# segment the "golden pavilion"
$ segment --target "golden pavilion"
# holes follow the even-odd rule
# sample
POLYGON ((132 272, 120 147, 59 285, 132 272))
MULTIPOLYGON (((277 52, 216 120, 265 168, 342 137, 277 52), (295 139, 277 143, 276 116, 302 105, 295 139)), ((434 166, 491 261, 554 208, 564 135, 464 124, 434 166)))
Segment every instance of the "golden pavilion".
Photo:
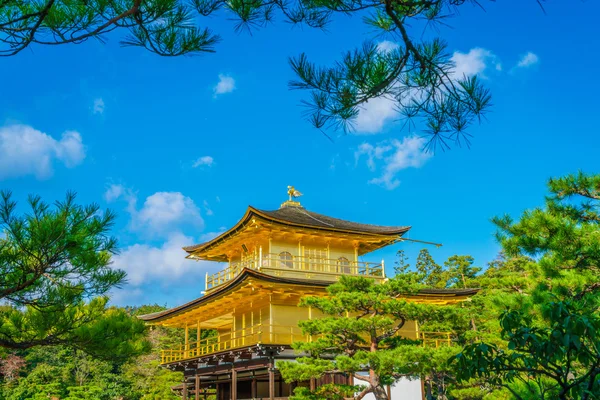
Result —
MULTIPOLYGON (((386 279, 384 262, 359 262, 359 257, 386 246, 402 241, 410 226, 381 226, 351 222, 311 212, 294 199, 301 194, 289 186, 289 199, 273 212, 250 207, 236 225, 210 241, 184 248, 190 260, 208 260, 228 264, 221 272, 206 276, 203 296, 180 306, 140 317, 149 324, 183 329, 185 339, 178 348, 161 351, 161 365, 184 373, 184 382, 177 389, 184 399, 199 399, 216 395, 217 400, 260 399, 288 399, 296 385, 316 386, 325 383, 350 383, 351 379, 344 376, 328 376, 318 380, 288 384, 282 380, 277 370, 277 361, 300 357, 291 348, 292 342, 312 340, 298 329, 298 321, 320 317, 314 309, 297 307, 301 296, 325 296, 327 287, 344 275, 360 276, 379 281, 386 279), (210 330, 212 334, 203 339, 202 330, 210 330)), ((477 291, 469 289, 461 290, 430 289, 412 296, 413 301, 447 304, 464 301, 477 291)), ((406 324, 400 334, 437 346, 450 342, 449 335, 421 333, 416 322, 406 324)))

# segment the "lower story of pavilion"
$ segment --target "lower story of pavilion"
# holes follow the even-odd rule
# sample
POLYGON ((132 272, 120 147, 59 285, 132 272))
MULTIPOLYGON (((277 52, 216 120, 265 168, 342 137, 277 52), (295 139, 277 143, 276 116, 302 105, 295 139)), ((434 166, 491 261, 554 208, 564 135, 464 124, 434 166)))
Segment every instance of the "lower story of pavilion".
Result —
POLYGON ((288 346, 258 345, 195 359, 171 363, 164 366, 172 370, 184 372, 184 382, 172 388, 174 392, 178 394, 185 400, 204 400, 209 398, 219 400, 255 400, 262 399, 277 400, 286 399, 293 394, 296 387, 302 386, 314 389, 319 386, 330 383, 343 384, 353 384, 353 379, 345 374, 331 374, 305 382, 285 383, 277 369, 277 361, 292 360, 299 356, 288 346))

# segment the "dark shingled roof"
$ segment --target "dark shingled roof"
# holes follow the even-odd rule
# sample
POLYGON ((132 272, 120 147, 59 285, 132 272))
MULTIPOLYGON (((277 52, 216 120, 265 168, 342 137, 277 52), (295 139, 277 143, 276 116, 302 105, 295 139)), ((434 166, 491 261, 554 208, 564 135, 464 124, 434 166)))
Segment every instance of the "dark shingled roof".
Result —
POLYGON ((378 236, 400 236, 410 230, 411 226, 386 226, 358 223, 339 219, 320 214, 307 210, 302 206, 284 205, 280 209, 270 211, 262 210, 249 206, 245 215, 234 227, 215 238, 210 241, 195 245, 184 247, 185 252, 193 252, 203 248, 227 236, 249 221, 255 216, 261 217, 281 224, 294 226, 307 227, 321 230, 373 235, 378 236))
POLYGON ((334 218, 306 210, 305 208, 297 206, 287 206, 274 211, 258 210, 257 211, 274 219, 290 222, 289 223, 328 229, 349 231, 382 235, 393 235, 403 233, 411 228, 407 226, 383 226, 359 223, 334 218))
MULTIPOLYGON (((277 283, 296 285, 304 287, 326 287, 334 283, 330 281, 324 281, 313 279, 309 280, 303 279, 280 277, 265 274, 251 269, 245 268, 238 276, 215 289, 206 295, 179 306, 166 310, 149 314, 138 316, 139 319, 150 322, 160 320, 207 302, 223 293, 240 285, 248 278, 257 278, 263 281, 277 283)), ((410 296, 423 297, 441 295, 456 297, 457 296, 473 296, 480 290, 468 288, 466 289, 422 289, 417 293, 410 296)))

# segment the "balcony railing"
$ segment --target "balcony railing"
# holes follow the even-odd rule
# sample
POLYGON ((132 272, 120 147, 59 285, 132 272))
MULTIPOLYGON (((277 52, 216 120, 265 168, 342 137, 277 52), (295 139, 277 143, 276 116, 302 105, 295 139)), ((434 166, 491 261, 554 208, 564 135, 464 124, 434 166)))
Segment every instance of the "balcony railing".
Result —
POLYGON ((288 277, 311 278, 318 276, 328 280, 334 281, 343 275, 361 276, 379 279, 385 278, 384 267, 383 263, 360 262, 352 261, 343 258, 339 259, 330 259, 318 257, 294 256, 283 257, 277 254, 266 254, 238 262, 232 263, 225 269, 215 274, 206 276, 206 290, 212 289, 238 276, 244 268, 254 269, 271 275, 288 277))
POLYGON ((260 324, 238 330, 221 334, 196 342, 191 342, 176 349, 161 350, 161 363, 168 363, 182 360, 195 358, 220 352, 253 345, 262 344, 269 344, 288 345, 298 341, 309 341, 313 339, 307 335, 303 335, 299 327, 295 326, 265 325, 260 324))
MULTIPOLYGON (((303 334, 299 326, 266 325, 259 324, 245 328, 217 335, 204 339, 198 342, 192 342, 182 345, 175 349, 161 350, 161 363, 164 364, 188 359, 192 359, 229 350, 255 345, 262 344, 290 345, 295 342, 311 342, 315 337, 303 334)), ((450 346, 452 342, 450 332, 420 332, 415 333, 418 340, 422 341, 422 347, 433 347, 450 346)))

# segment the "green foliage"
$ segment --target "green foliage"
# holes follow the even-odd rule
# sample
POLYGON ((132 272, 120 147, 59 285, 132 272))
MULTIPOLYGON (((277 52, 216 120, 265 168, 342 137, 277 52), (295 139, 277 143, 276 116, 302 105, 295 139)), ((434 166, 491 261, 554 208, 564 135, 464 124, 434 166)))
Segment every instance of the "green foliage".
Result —
POLYGON ((431 255, 427 249, 422 249, 419 253, 416 262, 416 269, 422 276, 421 282, 426 286, 431 287, 437 287, 444 283, 442 276, 442 267, 436 263, 431 255))
POLYGON ((404 274, 408 272, 410 269, 410 263, 408 262, 408 258, 405 253, 404 250, 398 250, 396 254, 396 259, 394 269, 396 275, 404 274))
POLYGON ((467 288, 467 282, 474 279, 481 270, 481 268, 473 267, 474 260, 473 257, 466 255, 453 255, 443 264, 446 266, 449 279, 446 283, 446 286, 467 288))
POLYGON ((137 363, 128 363, 123 369, 124 378, 130 383, 132 392, 137 396, 132 397, 142 400, 159 400, 168 399, 177 400, 180 398, 172 392, 171 387, 180 383, 182 379, 181 373, 173 372, 164 368, 160 367, 158 361, 142 359, 137 363))
POLYGON ((63 310, 82 299, 106 294, 113 287, 123 283, 125 272, 110 267, 110 256, 116 252, 116 240, 108 235, 116 216, 108 210, 101 215, 98 205, 82 206, 75 204, 75 194, 68 193, 64 202, 57 202, 53 208, 38 197, 31 196, 28 202, 31 209, 29 213, 22 215, 16 213, 17 203, 11 199, 11 192, 1 192, 0 197, 0 228, 6 236, 0 241, 0 298, 18 307, 31 306, 41 309, 63 310))
POLYGON ((515 398, 568 399, 595 399, 600 391, 600 359, 598 331, 600 327, 600 263, 600 217, 597 212, 600 201, 600 175, 588 175, 580 173, 548 181, 550 194, 546 199, 545 207, 524 212, 519 221, 515 221, 509 216, 494 218, 494 222, 498 227, 498 238, 507 254, 521 261, 513 264, 511 270, 490 269, 490 276, 499 278, 492 284, 513 288, 517 293, 518 303, 509 303, 500 320, 501 341, 491 342, 489 338, 467 345, 455 359, 462 380, 482 378, 498 387, 505 387, 515 398))
POLYGON ((106 295, 111 288, 117 287, 124 281, 125 273, 110 266, 111 255, 116 251, 116 241, 108 233, 113 224, 115 216, 109 210, 101 214, 98 205, 80 206, 75 203, 75 194, 67 194, 65 201, 55 203, 54 208, 37 197, 29 197, 30 212, 23 215, 17 215, 17 203, 12 200, 10 192, 2 192, 0 196, 0 228, 5 234, 0 240, 0 298, 5 304, 0 310, 0 347, 19 350, 40 346, 67 345, 84 351, 95 356, 112 360, 122 360, 149 351, 149 345, 144 339, 145 327, 142 321, 132 317, 123 310, 108 307, 106 295))
POLYGON ((420 343, 389 337, 376 358, 364 350, 367 335, 363 333, 355 335, 363 340, 361 349, 352 356, 348 356, 347 344, 339 332, 368 329, 368 324, 362 325, 354 321, 345 321, 343 317, 348 307, 350 317, 363 302, 371 307, 375 302, 365 300, 364 291, 369 292, 369 286, 352 285, 346 290, 333 289, 336 300, 311 302, 311 306, 324 310, 329 318, 323 327, 318 321, 307 324, 311 332, 325 332, 325 341, 297 347, 313 353, 298 363, 290 364, 284 375, 304 380, 321 375, 331 370, 356 371, 371 363, 383 381, 387 382, 399 376, 418 376, 424 383, 426 399, 497 400, 507 400, 520 396, 524 398, 548 398, 552 392, 548 379, 539 380, 545 392, 537 385, 529 385, 521 380, 505 381, 505 387, 499 385, 487 375, 481 374, 466 375, 464 367, 452 362, 454 356, 483 341, 499 351, 509 352, 507 336, 502 335, 501 315, 508 308, 524 314, 535 308, 539 295, 532 295, 538 286, 537 278, 543 272, 535 260, 528 256, 502 253, 484 269, 474 266, 473 258, 467 255, 454 255, 440 266, 425 249, 420 252, 415 268, 411 266, 403 251, 399 251, 396 266, 397 276, 389 283, 396 289, 383 292, 387 295, 395 291, 410 294, 427 287, 450 288, 476 287, 482 290, 468 301, 449 307, 430 306, 420 312, 415 312, 409 317, 417 319, 421 331, 440 332, 453 332, 451 346, 437 348, 415 345, 420 343), (463 379, 457 381, 457 374, 463 379))
POLYGON ((418 281, 419 273, 407 272, 378 285, 371 280, 359 277, 342 277, 339 282, 328 288, 328 297, 306 297, 301 300, 301 305, 321 312, 323 316, 319 318, 300 322, 303 333, 315 337, 314 341, 294 343, 294 348, 311 356, 298 359, 295 363, 280 363, 280 369, 283 377, 288 381, 306 380, 320 377, 331 371, 348 373, 367 382, 367 386, 362 389, 362 394, 373 393, 377 399, 388 399, 384 387, 405 376, 417 376, 423 374, 443 373, 447 359, 457 351, 450 347, 439 348, 424 348, 421 341, 408 339, 397 335, 408 321, 419 321, 424 324, 435 320, 440 324, 456 314, 447 307, 424 304, 407 301, 402 297, 417 292, 422 286, 418 281), (369 375, 359 375, 363 371, 369 375))
MULTIPOLYGON (((154 329, 147 332, 147 341, 153 345, 153 351, 123 362, 119 360, 107 361, 93 357, 81 351, 64 346, 40 346, 19 352, 25 361, 25 367, 15 379, 7 380, 5 375, 3 381, 0 381, 0 399, 5 400, 40 399, 48 400, 54 398, 62 400, 86 399, 91 400, 176 400, 177 396, 171 391, 171 387, 180 383, 182 379, 181 373, 161 368, 158 361, 158 353, 162 340, 171 333, 161 329, 154 329)), ((152 306, 139 307, 142 312, 152 306)))
POLYGON ((595 394, 600 393, 599 369, 600 317, 590 310, 597 310, 597 304, 591 309, 575 302, 563 301, 549 304, 546 309, 543 321, 545 326, 540 326, 542 321, 533 321, 531 316, 515 311, 509 311, 503 314, 501 321, 503 336, 509 342, 506 350, 484 343, 477 343, 466 346, 463 353, 456 356, 458 367, 459 377, 481 377, 502 387, 517 380, 529 389, 530 393, 539 393, 542 398, 579 399, 597 398, 595 394))

